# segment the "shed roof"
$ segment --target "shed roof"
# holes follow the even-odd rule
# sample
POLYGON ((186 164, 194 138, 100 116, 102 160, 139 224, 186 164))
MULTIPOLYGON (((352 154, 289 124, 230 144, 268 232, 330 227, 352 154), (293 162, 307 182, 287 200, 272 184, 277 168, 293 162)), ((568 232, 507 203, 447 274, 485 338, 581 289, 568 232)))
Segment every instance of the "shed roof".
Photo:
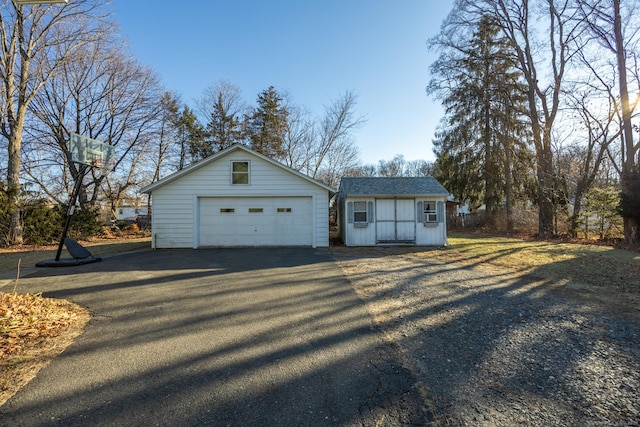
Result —
POLYGON ((425 195, 438 196, 447 196, 450 194, 434 177, 429 176, 425 177, 342 177, 339 191, 341 197, 359 195, 390 196, 398 195, 411 196, 425 195))

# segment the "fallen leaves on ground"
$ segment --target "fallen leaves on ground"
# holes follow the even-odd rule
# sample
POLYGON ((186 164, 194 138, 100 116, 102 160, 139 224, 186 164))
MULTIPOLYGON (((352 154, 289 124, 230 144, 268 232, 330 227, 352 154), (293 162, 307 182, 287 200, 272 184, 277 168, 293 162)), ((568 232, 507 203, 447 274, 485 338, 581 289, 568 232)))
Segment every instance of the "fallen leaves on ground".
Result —
POLYGON ((89 318, 88 311, 68 301, 46 298, 39 294, 0 293, 0 406, 22 387, 56 356, 64 350, 82 330, 89 318))

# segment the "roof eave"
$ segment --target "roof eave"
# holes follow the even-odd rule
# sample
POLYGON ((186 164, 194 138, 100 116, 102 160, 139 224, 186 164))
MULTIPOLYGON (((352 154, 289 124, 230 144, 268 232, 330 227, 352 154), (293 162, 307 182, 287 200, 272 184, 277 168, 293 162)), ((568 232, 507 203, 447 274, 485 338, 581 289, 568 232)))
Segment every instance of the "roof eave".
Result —
POLYGON ((395 198, 402 197, 407 198, 430 197, 448 197, 450 193, 428 193, 406 194, 401 194, 397 193, 393 194, 371 193, 347 193, 343 192, 345 198, 350 197, 365 197, 388 198, 395 198))

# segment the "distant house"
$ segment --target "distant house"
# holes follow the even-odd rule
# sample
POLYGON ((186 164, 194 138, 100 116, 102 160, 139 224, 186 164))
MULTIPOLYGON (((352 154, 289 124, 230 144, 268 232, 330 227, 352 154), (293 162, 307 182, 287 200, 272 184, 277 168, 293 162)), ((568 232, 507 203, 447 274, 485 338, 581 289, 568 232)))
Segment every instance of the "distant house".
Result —
POLYGON ((142 189, 152 197, 152 248, 187 248, 253 246, 296 246, 329 247, 329 198, 335 194, 335 190, 328 186, 242 145, 236 144, 142 189))
POLYGON ((134 220, 140 216, 148 216, 148 208, 146 207, 126 206, 122 206, 117 209, 117 220, 134 220))
POLYGON ((397 177, 393 178, 375 177, 344 177, 341 181, 337 202, 338 229, 342 241, 348 246, 367 246, 397 244, 405 244, 427 246, 439 246, 447 244, 445 204, 450 193, 433 177, 397 177))

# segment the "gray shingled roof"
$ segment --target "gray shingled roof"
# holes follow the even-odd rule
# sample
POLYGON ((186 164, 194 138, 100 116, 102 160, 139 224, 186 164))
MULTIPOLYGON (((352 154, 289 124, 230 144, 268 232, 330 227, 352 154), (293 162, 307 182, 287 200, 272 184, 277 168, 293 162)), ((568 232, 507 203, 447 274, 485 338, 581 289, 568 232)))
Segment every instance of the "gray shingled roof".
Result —
POLYGON ((344 177, 341 179, 339 192, 341 196, 366 195, 382 196, 401 195, 429 195, 448 196, 449 192, 434 178, 430 176, 426 177, 344 177))

